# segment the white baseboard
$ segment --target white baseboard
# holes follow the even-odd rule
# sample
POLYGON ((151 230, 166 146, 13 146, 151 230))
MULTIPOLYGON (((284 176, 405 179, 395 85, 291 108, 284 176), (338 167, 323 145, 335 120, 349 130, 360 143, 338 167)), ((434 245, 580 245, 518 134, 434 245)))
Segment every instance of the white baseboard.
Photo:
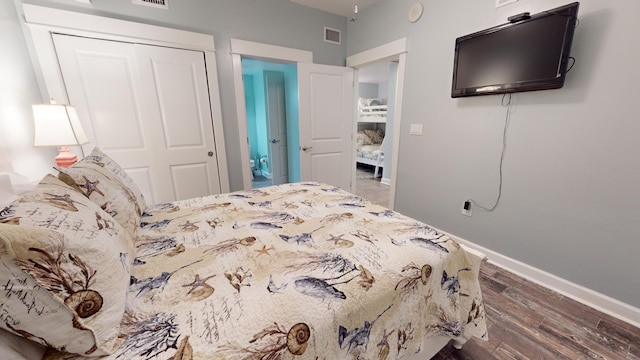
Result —
POLYGON ((634 326, 640 328, 640 309, 608 296, 569 281, 547 272, 501 254, 441 230, 433 228, 444 233, 461 244, 486 254, 488 261, 513 273, 579 302, 597 310, 617 318, 634 326))
POLYGON ((383 178, 385 177, 381 178, 380 183, 387 185, 390 185, 391 184, 391 180, 388 178, 383 178))

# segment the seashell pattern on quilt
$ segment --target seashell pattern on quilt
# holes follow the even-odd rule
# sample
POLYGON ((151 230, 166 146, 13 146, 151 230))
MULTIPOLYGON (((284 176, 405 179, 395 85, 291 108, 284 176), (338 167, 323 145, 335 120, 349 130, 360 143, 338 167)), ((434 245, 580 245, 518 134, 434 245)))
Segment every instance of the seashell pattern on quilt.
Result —
MULTIPOLYGON (((399 359, 419 351, 424 337, 443 335, 453 338, 472 336, 486 339, 485 311, 478 280, 474 274, 469 256, 456 242, 419 221, 379 206, 334 187, 318 183, 297 183, 206 197, 151 206, 143 212, 136 235, 127 306, 119 331, 122 345, 107 359, 399 359)), ((81 358, 50 351, 45 359, 81 358)))

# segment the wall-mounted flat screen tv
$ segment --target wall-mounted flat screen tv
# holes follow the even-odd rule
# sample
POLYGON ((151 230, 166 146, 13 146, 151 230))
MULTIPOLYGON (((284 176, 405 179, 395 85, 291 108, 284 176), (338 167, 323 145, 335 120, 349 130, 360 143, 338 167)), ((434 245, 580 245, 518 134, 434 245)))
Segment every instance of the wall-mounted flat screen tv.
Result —
POLYGON ((577 17, 579 3, 576 2, 536 14, 523 20, 504 24, 461 37, 456 39, 453 77, 451 97, 458 97, 497 94, 561 88, 564 84, 577 17))

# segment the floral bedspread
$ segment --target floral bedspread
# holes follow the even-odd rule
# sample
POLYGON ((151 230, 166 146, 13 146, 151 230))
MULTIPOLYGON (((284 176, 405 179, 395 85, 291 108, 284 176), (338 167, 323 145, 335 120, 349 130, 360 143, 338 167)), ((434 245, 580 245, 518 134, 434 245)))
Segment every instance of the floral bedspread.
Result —
MULTIPOLYGON (((297 183, 157 205, 145 210, 137 235, 136 253, 128 296, 128 307, 120 332, 123 344, 109 359, 395 359, 418 352, 423 338, 435 335, 486 337, 485 313, 478 281, 471 269, 470 257, 457 243, 420 222, 369 202, 337 188, 317 183, 297 183)), ((50 359, 63 357, 50 353, 50 359)))

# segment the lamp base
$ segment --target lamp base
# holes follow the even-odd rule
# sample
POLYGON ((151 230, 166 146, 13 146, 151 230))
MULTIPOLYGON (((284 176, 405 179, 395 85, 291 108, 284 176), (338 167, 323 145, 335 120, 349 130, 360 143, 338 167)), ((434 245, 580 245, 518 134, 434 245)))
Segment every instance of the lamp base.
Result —
POLYGON ((70 151, 67 147, 64 146, 60 147, 60 148, 58 156, 55 157, 56 162, 57 166, 63 168, 67 168, 71 166, 77 162, 77 155, 71 152, 70 151))

